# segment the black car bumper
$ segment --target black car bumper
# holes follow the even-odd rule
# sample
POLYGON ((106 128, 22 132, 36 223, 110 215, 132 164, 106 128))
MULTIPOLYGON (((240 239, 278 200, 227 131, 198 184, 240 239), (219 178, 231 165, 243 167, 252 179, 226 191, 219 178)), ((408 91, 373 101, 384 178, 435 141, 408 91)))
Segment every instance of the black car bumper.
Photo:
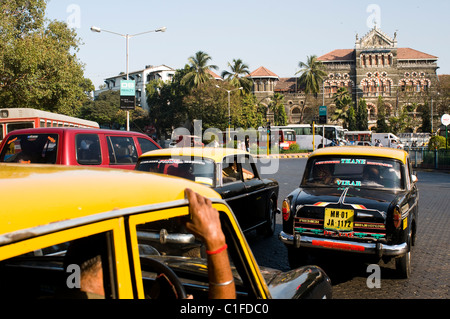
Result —
POLYGON ((347 251, 351 251, 357 253, 377 255, 380 257, 385 256, 390 256, 392 257, 404 255, 408 251, 408 247, 407 243, 403 243, 395 245, 389 245, 377 242, 378 243, 368 243, 335 239, 318 237, 307 236, 298 234, 294 235, 288 234, 283 231, 282 230, 278 237, 285 245, 292 245, 296 247, 316 248, 336 250, 347 251))

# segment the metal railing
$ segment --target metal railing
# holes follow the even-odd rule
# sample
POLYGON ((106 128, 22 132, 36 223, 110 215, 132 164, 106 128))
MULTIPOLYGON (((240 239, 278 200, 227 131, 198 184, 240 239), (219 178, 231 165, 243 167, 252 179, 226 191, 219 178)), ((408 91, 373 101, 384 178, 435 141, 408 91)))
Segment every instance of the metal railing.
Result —
POLYGON ((435 169, 450 170, 450 149, 441 149, 429 150, 426 148, 412 148, 408 149, 405 149, 409 152, 412 164, 414 168, 422 168, 435 169))

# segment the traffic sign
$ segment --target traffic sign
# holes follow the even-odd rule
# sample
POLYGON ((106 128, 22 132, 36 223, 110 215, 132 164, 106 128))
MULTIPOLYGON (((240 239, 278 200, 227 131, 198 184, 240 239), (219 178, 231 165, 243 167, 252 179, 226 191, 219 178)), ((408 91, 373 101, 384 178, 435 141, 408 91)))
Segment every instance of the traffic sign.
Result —
POLYGON ((445 114, 444 115, 443 114, 441 118, 441 122, 444 126, 448 126, 450 123, 450 116, 449 114, 445 114))

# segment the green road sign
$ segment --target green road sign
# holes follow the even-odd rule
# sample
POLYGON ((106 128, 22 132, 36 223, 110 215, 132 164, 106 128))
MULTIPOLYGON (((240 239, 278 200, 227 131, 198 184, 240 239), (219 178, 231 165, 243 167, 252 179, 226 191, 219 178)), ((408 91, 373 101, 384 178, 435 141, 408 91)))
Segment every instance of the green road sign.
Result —
POLYGON ((133 80, 121 80, 120 87, 120 95, 123 96, 135 96, 135 81, 133 80))
POLYGON ((319 106, 319 116, 326 116, 327 114, 327 106, 319 106))

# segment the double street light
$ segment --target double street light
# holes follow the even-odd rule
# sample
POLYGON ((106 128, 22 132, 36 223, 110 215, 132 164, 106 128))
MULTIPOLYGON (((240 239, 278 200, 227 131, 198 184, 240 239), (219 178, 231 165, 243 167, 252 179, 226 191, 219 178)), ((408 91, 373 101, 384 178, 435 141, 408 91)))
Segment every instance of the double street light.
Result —
MULTIPOLYGON (((128 34, 122 34, 107 30, 94 26, 93 25, 90 29, 90 31, 98 33, 105 32, 117 35, 125 38, 126 40, 126 79, 129 80, 129 39, 137 36, 155 32, 165 32, 167 28, 166 27, 162 27, 157 29, 139 33, 130 35, 128 34)), ((127 130, 128 132, 130 128, 129 125, 129 112, 127 109, 127 130)))

